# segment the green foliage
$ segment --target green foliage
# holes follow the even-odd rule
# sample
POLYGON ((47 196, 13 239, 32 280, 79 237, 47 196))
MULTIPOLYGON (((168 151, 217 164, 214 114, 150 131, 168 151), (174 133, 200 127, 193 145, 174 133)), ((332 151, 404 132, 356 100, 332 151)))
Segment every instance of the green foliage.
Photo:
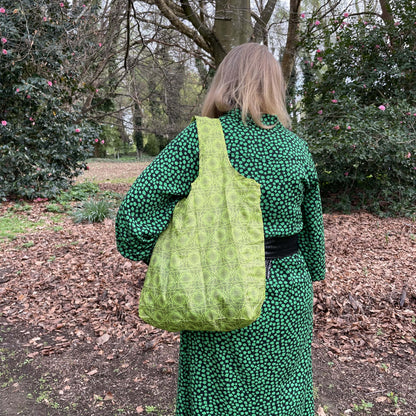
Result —
POLYGON ((155 156, 159 154, 160 150, 160 145, 159 141, 155 135, 149 135, 146 143, 144 147, 144 151, 147 155, 151 156, 155 156))
POLYGON ((105 125, 101 127, 101 130, 99 140, 95 144, 94 157, 99 158, 105 157, 107 152, 118 153, 122 151, 125 146, 125 144, 122 139, 119 130, 115 126, 105 125))
POLYGON ((0 108, 0 201, 10 197, 21 197, 32 199, 39 197, 51 198, 58 194, 60 190, 68 187, 73 177, 79 174, 85 167, 84 160, 91 154, 97 131, 94 125, 84 120, 80 106, 76 98, 79 92, 80 74, 68 64, 77 53, 82 53, 82 43, 76 51, 71 43, 73 34, 79 29, 77 19, 71 19, 65 8, 60 6, 59 2, 22 0, 17 3, 12 0, 2 0, 2 6, 6 11, 0 14, 0 35, 2 42, 3 52, 0 56, 0 94, 2 98, 0 108))
POLYGON ((97 194, 100 190, 98 185, 89 181, 77 184, 71 186, 67 191, 62 191, 56 198, 57 202, 62 203, 72 201, 83 201, 88 199, 97 194))
POLYGON ((112 218, 114 215, 114 211, 110 202, 106 200, 100 199, 102 200, 91 200, 85 201, 74 211, 72 215, 74 222, 78 223, 83 222, 87 222, 91 223, 102 222, 106 218, 112 218))
POLYGON ((297 127, 299 132, 310 144, 322 185, 323 198, 337 202, 337 206, 349 209, 356 207, 368 209, 378 213, 401 214, 413 214, 416 201, 416 91, 416 51, 408 46, 416 43, 416 33, 414 21, 406 9, 408 2, 398 1, 395 5, 394 13, 398 20, 394 23, 386 25, 379 20, 367 21, 346 16, 340 17, 324 24, 316 37, 310 36, 305 43, 303 66, 302 109, 303 115, 297 127))
POLYGON ((44 221, 33 222, 29 220, 25 217, 12 212, 7 212, 6 214, 0 217, 0 242, 4 239, 13 239, 18 235, 32 230, 41 225, 43 225, 44 221))

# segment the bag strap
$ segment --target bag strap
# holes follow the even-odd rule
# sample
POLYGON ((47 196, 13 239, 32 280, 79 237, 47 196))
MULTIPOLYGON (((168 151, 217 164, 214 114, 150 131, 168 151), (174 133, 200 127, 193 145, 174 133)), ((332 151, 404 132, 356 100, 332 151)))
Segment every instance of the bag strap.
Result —
POLYGON ((218 178, 218 183, 224 176, 228 176, 234 169, 229 160, 224 136, 220 120, 216 118, 201 117, 197 116, 195 118, 197 126, 199 146, 199 171, 204 174, 208 173, 218 178))

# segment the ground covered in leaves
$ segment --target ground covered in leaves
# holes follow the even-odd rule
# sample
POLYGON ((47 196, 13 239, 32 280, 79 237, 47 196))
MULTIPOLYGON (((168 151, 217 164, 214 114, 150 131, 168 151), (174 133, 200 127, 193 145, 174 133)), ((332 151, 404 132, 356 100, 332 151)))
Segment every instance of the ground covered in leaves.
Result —
MULTIPOLYGON (((15 213, 40 226, 14 239, 3 239, 0 244, 0 416, 59 415, 95 416, 128 415, 173 415, 179 339, 178 335, 155 329, 139 320, 137 313, 138 298, 146 269, 144 264, 131 262, 117 254, 114 238, 114 222, 111 218, 96 224, 74 224, 69 216, 63 214, 59 221, 46 209, 48 201, 29 204, 31 209, 15 213)), ((383 219, 364 213, 349 215, 325 214, 328 279, 315 284, 315 334, 313 348, 317 415, 416 415, 416 273, 416 223, 408 218, 383 219)), ((104 182, 103 188, 123 193, 129 188, 120 180, 111 183, 111 174, 96 163, 97 173, 88 172, 91 178, 104 182)), ((10 212, 13 202, 0 205, 0 215, 10 212)), ((116 173, 123 168, 113 164, 116 173)))

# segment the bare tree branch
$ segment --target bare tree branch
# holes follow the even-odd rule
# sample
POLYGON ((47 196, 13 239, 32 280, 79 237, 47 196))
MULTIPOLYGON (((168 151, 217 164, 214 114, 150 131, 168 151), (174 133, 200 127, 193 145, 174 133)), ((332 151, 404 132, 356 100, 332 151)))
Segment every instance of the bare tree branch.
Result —
POLYGON ((263 10, 260 11, 260 16, 256 16, 256 22, 253 30, 252 41, 257 42, 264 40, 264 33, 266 32, 266 28, 276 6, 277 0, 269 0, 263 10))

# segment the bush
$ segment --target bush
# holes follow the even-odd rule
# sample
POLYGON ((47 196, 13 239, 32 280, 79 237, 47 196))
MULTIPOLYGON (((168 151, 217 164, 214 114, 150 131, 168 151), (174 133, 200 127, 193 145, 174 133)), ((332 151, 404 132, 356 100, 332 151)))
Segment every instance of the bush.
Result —
POLYGON ((83 202, 80 207, 75 210, 72 215, 74 222, 78 223, 83 222, 87 222, 91 223, 102 222, 106 218, 111 218, 114 216, 114 212, 111 207, 111 203, 105 200, 89 200, 83 202))
POLYGON ((100 190, 99 186, 96 184, 88 181, 82 183, 76 184, 72 186, 67 190, 62 192, 57 196, 56 200, 60 203, 72 201, 83 201, 89 199, 93 196, 97 194, 100 190))
POLYGON ((150 156, 155 156, 159 154, 160 150, 160 146, 159 142, 155 136, 154 135, 150 135, 147 140, 146 144, 144 147, 144 152, 150 156))
POLYGON ((79 92, 80 74, 73 70, 65 70, 66 64, 73 59, 71 40, 71 34, 77 33, 76 19, 72 19, 66 14, 66 9, 57 2, 22 0, 17 4, 14 0, 2 0, 4 13, 0 13, 0 35, 4 49, 0 57, 0 100, 0 200, 10 197, 21 197, 32 199, 39 197, 51 198, 57 195, 61 189, 67 189, 73 178, 85 168, 85 159, 92 153, 94 140, 99 135, 96 126, 83 120, 81 105, 76 98, 79 92))
POLYGON ((304 45, 302 100, 301 104, 302 116, 297 126, 298 132, 309 142, 321 181, 322 194, 325 200, 334 200, 340 205, 369 209, 378 213, 403 214, 414 213, 416 199, 416 74, 412 69, 416 64, 416 50, 406 47, 416 42, 414 19, 409 18, 406 3, 399 0, 395 5, 396 23, 386 24, 380 20, 366 20, 344 16, 325 22, 322 18, 322 32, 318 37, 309 36, 304 45))

